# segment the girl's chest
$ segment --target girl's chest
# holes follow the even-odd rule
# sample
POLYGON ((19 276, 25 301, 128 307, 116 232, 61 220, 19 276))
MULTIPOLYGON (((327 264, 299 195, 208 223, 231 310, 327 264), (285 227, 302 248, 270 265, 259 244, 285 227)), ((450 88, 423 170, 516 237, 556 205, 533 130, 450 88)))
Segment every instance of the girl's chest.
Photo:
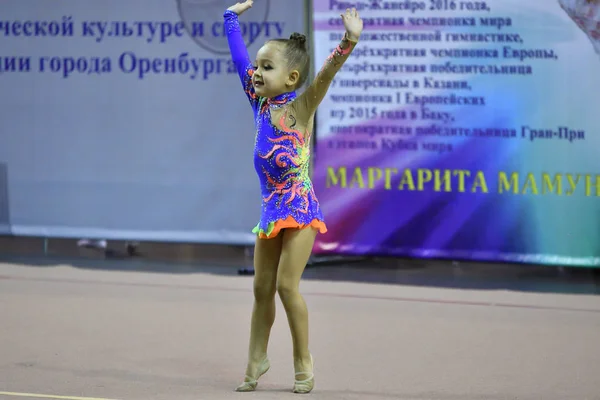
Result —
POLYGON ((257 115, 256 120, 257 134, 257 138, 272 139, 276 139, 279 141, 291 141, 296 143, 303 144, 307 140, 308 132, 306 128, 307 123, 300 123, 293 114, 284 111, 280 112, 274 110, 257 115))

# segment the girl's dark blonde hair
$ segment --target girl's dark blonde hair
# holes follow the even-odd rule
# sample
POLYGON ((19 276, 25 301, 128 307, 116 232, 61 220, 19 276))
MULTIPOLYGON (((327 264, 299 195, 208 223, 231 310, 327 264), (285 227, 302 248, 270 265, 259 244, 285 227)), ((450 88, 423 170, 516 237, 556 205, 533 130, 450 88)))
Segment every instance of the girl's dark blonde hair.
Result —
POLYGON ((296 86, 296 89, 302 87, 307 80, 310 70, 310 56, 306 44, 306 35, 295 32, 290 35, 289 39, 274 39, 270 41, 283 44, 285 47, 284 55, 288 63, 288 67, 291 69, 297 69, 300 75, 299 80, 296 86))

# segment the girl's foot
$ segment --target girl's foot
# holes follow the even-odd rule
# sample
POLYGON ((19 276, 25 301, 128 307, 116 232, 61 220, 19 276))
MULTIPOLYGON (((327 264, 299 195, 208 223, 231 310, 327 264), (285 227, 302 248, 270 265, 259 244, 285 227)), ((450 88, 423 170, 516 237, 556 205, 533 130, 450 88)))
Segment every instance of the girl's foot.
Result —
POLYGON ((293 391, 294 393, 305 394, 309 393, 313 390, 314 386, 314 374, 313 372, 314 368, 314 364, 312 355, 310 355, 310 371, 303 371, 295 373, 295 381, 293 391))
POLYGON ((250 392, 255 390, 258 383, 258 379, 268 371, 270 367, 270 362, 266 356, 263 361, 259 364, 257 372, 254 376, 245 375, 245 381, 239 386, 236 389, 237 392, 250 392))

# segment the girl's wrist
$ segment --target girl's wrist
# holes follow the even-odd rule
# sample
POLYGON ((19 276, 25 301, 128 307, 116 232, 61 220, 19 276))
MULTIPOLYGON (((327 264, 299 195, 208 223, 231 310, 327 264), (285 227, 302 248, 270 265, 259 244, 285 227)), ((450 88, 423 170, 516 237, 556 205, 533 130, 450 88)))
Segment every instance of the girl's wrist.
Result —
POLYGON ((345 34, 345 38, 349 41, 356 43, 359 41, 359 37, 352 35, 346 31, 345 34))

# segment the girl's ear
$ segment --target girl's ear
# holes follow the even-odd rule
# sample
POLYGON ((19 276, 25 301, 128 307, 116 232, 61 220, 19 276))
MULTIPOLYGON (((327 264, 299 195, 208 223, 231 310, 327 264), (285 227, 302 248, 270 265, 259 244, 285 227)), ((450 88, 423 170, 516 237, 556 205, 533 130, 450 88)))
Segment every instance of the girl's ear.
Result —
POLYGON ((299 80, 300 76, 300 74, 298 70, 292 70, 289 74, 287 79, 286 82, 286 86, 289 87, 295 87, 297 84, 299 80))

